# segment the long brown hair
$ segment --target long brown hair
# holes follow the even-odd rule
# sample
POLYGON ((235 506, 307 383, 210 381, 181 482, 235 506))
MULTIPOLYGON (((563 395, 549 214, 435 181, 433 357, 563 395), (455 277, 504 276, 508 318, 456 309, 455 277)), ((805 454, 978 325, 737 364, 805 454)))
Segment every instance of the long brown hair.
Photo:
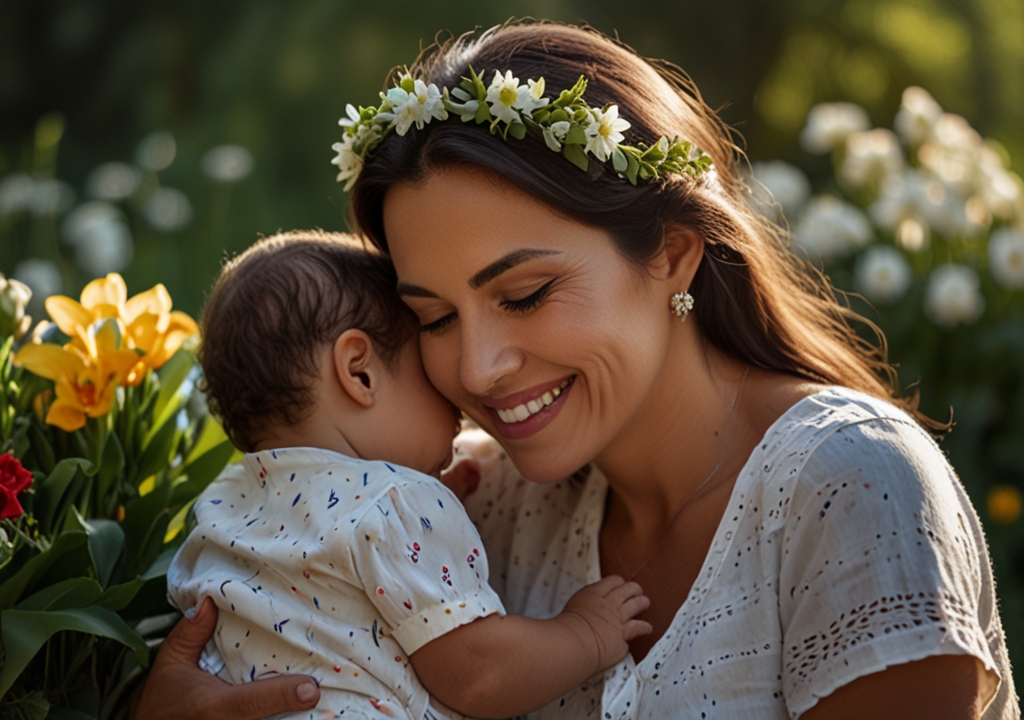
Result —
POLYGON ((428 47, 410 69, 413 76, 452 89, 472 66, 478 73, 510 70, 520 79, 544 77, 551 92, 571 87, 582 74, 589 80, 585 98, 592 107, 614 102, 631 125, 629 141, 652 144, 661 136, 686 138, 712 156, 715 172, 698 180, 678 175, 632 186, 609 166, 594 161, 586 174, 538 140, 506 141, 471 123, 435 122, 401 136, 390 136, 367 161, 352 191, 352 218, 357 229, 384 252, 388 251, 382 212, 386 192, 396 182, 421 180, 433 169, 468 164, 492 171, 566 216, 608 232, 624 257, 642 268, 662 250, 666 226, 679 223, 695 230, 705 239, 704 257, 689 289, 697 301, 693 313, 704 337, 720 349, 754 366, 857 390, 897 403, 932 430, 943 427, 918 412, 916 399, 897 398, 897 374, 886 359, 885 339, 878 327, 840 302, 824 274, 789 251, 787 232, 754 211, 746 200, 750 191, 736 168, 745 158, 727 127, 702 99, 695 85, 680 69, 668 63, 644 59, 629 48, 591 29, 545 22, 516 22, 428 47), (876 340, 865 340, 853 328, 857 323, 867 328, 876 340))

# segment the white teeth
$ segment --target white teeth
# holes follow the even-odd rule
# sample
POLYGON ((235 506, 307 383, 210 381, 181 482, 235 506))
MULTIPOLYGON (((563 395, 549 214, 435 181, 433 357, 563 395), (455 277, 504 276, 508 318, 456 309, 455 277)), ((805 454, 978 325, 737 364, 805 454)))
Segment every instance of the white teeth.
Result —
POLYGON ((555 401, 569 385, 571 379, 564 381, 562 385, 547 392, 538 398, 510 409, 496 409, 497 416, 504 422, 510 424, 523 421, 540 411, 555 401))

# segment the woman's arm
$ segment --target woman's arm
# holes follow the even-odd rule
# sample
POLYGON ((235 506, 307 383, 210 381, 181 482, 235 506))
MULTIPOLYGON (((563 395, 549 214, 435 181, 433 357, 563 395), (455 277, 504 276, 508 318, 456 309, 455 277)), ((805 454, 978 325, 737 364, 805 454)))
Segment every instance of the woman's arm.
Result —
POLYGON ((319 700, 319 689, 310 677, 298 675, 262 680, 241 685, 231 685, 198 668, 200 653, 216 628, 217 608, 209 598, 204 598, 193 617, 181 620, 164 641, 148 676, 134 698, 129 720, 176 720, 182 718, 193 720, 257 720, 281 713, 296 712, 313 708, 319 700))
POLYGON ((993 697, 998 679, 994 672, 985 670, 983 663, 975 657, 966 655, 931 656, 921 660, 890 667, 883 671, 862 677, 836 690, 802 715, 800 720, 856 720, 873 717, 883 717, 887 720, 915 720, 921 718, 942 718, 946 720, 978 720, 983 712, 985 699, 993 697))
POLYGON ((465 715, 483 718, 506 718, 537 710, 567 693, 597 672, 615 664, 628 652, 628 640, 651 632, 651 625, 633 618, 650 606, 638 585, 611 576, 578 591, 570 600, 561 614, 549 620, 537 620, 524 617, 491 615, 461 626, 429 642, 410 656, 414 669, 427 690, 444 704, 465 715))

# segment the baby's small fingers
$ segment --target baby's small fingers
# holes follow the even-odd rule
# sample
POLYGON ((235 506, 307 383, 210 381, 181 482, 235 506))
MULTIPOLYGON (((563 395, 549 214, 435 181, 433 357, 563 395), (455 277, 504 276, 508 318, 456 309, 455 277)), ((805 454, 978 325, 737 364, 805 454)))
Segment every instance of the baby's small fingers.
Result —
POLYGON ((613 589, 607 595, 608 599, 618 604, 624 603, 631 598, 642 595, 643 591, 640 585, 634 582, 627 582, 613 589))
POLYGON ((648 597, 640 595, 628 599, 620 608, 620 618, 625 621, 638 615, 645 611, 649 608, 651 603, 648 597))
POLYGON ((623 586, 626 582, 623 578, 617 575, 611 575, 603 578, 589 587, 596 591, 601 597, 607 597, 610 593, 623 586))
POLYGON ((651 624, 647 622, 639 620, 631 620, 623 625, 623 639, 627 642, 638 637, 649 635, 653 632, 653 628, 651 624))

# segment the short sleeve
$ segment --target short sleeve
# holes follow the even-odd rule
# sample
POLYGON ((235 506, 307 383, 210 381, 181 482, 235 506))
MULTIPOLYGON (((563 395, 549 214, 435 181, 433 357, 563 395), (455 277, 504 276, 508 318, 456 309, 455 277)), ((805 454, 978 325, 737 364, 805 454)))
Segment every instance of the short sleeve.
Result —
POLYGON ((972 655, 999 674, 988 639, 998 632, 998 616, 994 610, 989 563, 980 525, 951 467, 933 441, 917 426, 905 420, 877 418, 839 427, 811 452, 797 483, 785 532, 779 582, 780 612, 784 641, 783 690, 792 719, 816 704, 817 700, 856 679, 892 666, 936 655, 972 655))
POLYGON ((392 486, 355 524, 351 549, 354 567, 369 598, 390 627, 390 633, 408 655, 430 641, 468 622, 496 613, 505 615, 503 604, 488 583, 488 563, 480 537, 457 498, 440 483, 424 476, 423 480, 392 486))

